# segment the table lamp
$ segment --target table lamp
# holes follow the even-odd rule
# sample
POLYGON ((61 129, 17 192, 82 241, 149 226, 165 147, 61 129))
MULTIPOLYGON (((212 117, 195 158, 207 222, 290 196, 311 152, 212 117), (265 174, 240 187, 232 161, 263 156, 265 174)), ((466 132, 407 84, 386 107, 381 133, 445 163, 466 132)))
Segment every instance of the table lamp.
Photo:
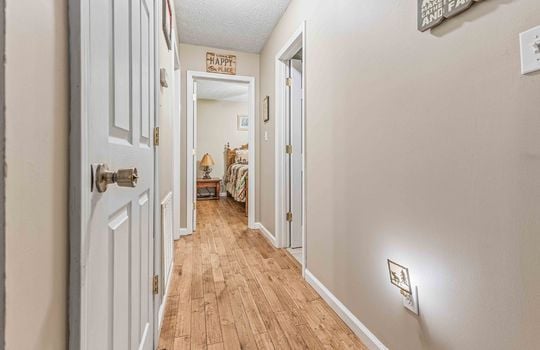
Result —
POLYGON ((210 174, 215 163, 212 157, 207 153, 203 156, 203 157, 200 163, 200 165, 204 173, 203 179, 209 179, 211 178, 210 174))

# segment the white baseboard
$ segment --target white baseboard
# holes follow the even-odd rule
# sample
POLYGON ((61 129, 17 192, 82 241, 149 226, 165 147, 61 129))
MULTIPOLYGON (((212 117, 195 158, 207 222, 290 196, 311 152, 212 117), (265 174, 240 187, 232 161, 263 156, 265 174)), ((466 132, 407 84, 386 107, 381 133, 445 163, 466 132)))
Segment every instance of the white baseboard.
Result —
POLYGON ((189 233, 187 228, 180 228, 179 230, 178 228, 178 232, 177 234, 178 238, 176 239, 180 239, 180 237, 185 236, 190 234, 192 233, 189 233))
POLYGON ((258 229, 269 242, 275 247, 277 247, 277 241, 274 235, 260 223, 255 223, 255 229, 258 229))
POLYGON ((160 334, 165 311, 166 303, 169 291, 169 287, 171 283, 173 272, 174 262, 174 258, 169 268, 168 280, 166 281, 165 290, 162 300, 162 302, 159 309, 158 316, 159 325, 158 326, 160 331, 159 332, 160 334))
POLYGON ((227 197, 227 192, 221 192, 220 195, 220 197, 227 197))
POLYGON ((370 350, 389 350, 357 317, 340 301, 308 270, 306 268, 305 273, 305 279, 320 295, 361 340, 370 350))

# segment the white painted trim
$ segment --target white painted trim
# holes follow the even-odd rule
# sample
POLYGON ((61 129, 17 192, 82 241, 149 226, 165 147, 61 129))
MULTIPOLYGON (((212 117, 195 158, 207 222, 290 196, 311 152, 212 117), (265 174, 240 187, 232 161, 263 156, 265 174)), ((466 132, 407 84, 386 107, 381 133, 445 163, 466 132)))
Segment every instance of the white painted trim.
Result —
POLYGON ((255 225, 254 229, 259 230, 262 234, 273 246, 277 248, 278 247, 277 242, 275 237, 262 223, 258 222, 255 225))
POLYGON ((178 240, 179 239, 183 236, 186 236, 191 234, 191 232, 189 232, 187 228, 180 228, 177 232, 178 238, 179 236, 178 240))
POLYGON ((165 292, 163 295, 163 302, 162 302, 158 312, 158 324, 159 334, 161 331, 161 327, 163 322, 165 309, 171 283, 173 273, 174 259, 173 259, 169 267, 168 268, 169 271, 168 276, 169 276, 165 286, 165 292))
MULTIPOLYGON (((193 177, 193 161, 192 154, 194 138, 193 131, 195 119, 192 100, 194 91, 194 81, 199 80, 212 80, 237 82, 250 84, 248 93, 249 99, 249 108, 248 112, 249 122, 249 150, 250 148, 248 163, 249 170, 248 185, 248 195, 250 199, 256 198, 256 191, 255 187, 256 171, 255 156, 257 151, 257 147, 255 141, 256 106, 255 95, 255 78, 248 76, 236 76, 194 71, 187 71, 187 87, 186 92, 187 100, 187 145, 186 149, 187 173, 186 177, 187 181, 187 203, 186 207, 187 219, 187 229, 189 233, 194 231, 192 216, 193 208, 193 184, 195 180, 193 177)), ((255 229, 255 200, 249 200, 248 207, 248 228, 255 229)))
POLYGON ((307 268, 305 271, 305 279, 318 293, 350 328, 370 350, 390 350, 353 314, 335 295, 334 295, 328 290, 324 284, 317 279, 307 268))
MULTIPOLYGON (((5 125, 6 127, 5 100, 6 93, 5 86, 5 65, 4 61, 0 67, 0 158, 2 162, 0 165, 0 277, 0 350, 5 350, 5 313, 6 309, 5 288, 6 282, 5 278, 6 274, 6 241, 5 210, 6 206, 5 195, 5 160, 6 150, 5 125)), ((5 0, 0 0, 0 55, 5 58, 5 0)))
POLYGON ((177 66, 174 72, 174 85, 173 83, 174 92, 173 123, 173 197, 173 224, 174 240, 178 240, 180 237, 178 233, 181 224, 180 213, 180 185, 181 171, 180 167, 181 151, 181 142, 180 138, 181 132, 181 71, 180 66, 178 48, 175 40, 174 44, 175 60, 175 67, 177 66))
POLYGON ((305 131, 306 127, 306 59, 307 55, 306 48, 306 22, 304 21, 301 25, 287 41, 276 55, 275 60, 275 129, 276 136, 275 147, 275 227, 276 241, 279 247, 283 248, 287 246, 286 221, 285 211, 286 205, 285 177, 284 175, 286 158, 285 149, 285 136, 283 132, 287 115, 286 90, 285 78, 286 74, 286 65, 284 61, 291 59, 300 49, 303 49, 302 72, 302 77, 304 90, 303 95, 303 128, 302 133, 304 154, 302 163, 302 187, 303 218, 302 233, 302 274, 304 275, 307 264, 307 231, 306 198, 307 194, 306 187, 306 135, 305 131))
MULTIPOLYGON (((154 193, 152 194, 154 203, 154 229, 153 270, 154 274, 161 277, 165 275, 162 270, 163 245, 161 231, 161 214, 160 181, 159 147, 153 147, 154 151, 154 193)), ((154 89, 153 93, 154 111, 154 127, 159 127, 160 115, 160 48, 159 43, 161 32, 161 6, 159 1, 154 1, 154 44, 154 89)), ((157 348, 161 332, 160 322, 160 313, 164 301, 162 293, 158 293, 153 296, 153 347, 157 348)))

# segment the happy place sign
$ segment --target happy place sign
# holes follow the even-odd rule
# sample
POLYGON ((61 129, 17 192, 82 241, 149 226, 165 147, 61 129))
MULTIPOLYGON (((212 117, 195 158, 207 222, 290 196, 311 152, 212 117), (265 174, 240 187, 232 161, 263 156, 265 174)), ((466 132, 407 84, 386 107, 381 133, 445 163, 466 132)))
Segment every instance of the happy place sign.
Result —
POLYGON ((422 31, 422 32, 432 28, 442 23, 446 19, 457 15, 467 10, 475 3, 483 0, 418 0, 418 30, 422 31))
POLYGON ((234 75, 236 75, 236 61, 237 59, 235 55, 231 55, 217 54, 213 52, 207 52, 206 56, 206 60, 207 72, 234 75))

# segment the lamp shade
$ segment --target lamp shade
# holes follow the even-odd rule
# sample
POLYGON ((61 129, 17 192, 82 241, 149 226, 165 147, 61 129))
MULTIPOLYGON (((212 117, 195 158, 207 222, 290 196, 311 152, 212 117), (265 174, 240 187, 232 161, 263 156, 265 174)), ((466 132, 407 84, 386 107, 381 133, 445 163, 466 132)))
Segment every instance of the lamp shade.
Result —
POLYGON ((210 167, 214 165, 215 163, 212 157, 207 153, 203 156, 203 157, 200 163, 201 166, 204 167, 210 167))

